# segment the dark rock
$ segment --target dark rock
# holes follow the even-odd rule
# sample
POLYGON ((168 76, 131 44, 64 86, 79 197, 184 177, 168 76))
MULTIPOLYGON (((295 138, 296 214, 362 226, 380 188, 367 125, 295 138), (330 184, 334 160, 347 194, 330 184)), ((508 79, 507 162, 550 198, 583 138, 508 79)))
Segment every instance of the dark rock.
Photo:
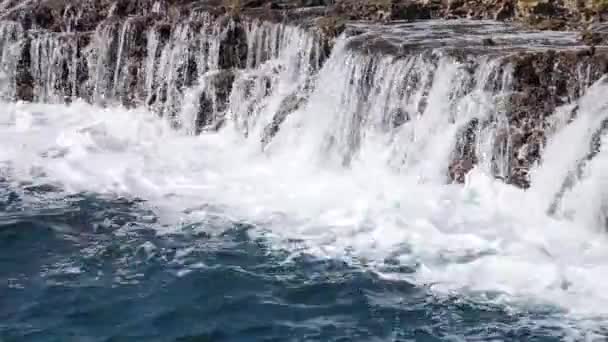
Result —
POLYGON ((554 31, 565 29, 567 26, 567 21, 563 19, 558 19, 553 18, 549 19, 546 19, 540 20, 534 23, 533 25, 536 29, 545 30, 556 30, 554 31))
POLYGON ((448 172, 449 179, 454 182, 459 183, 464 183, 466 176, 473 168, 475 164, 472 160, 466 159, 457 159, 452 162, 449 167, 448 172))
POLYGON ((346 21, 343 17, 331 16, 327 16, 316 19, 316 24, 320 31, 325 37, 332 38, 339 36, 346 28, 346 21))
POLYGON ((227 24, 228 27, 224 34, 220 43, 220 50, 219 54, 220 58, 219 63, 219 67, 223 69, 238 68, 243 68, 246 66, 247 52, 248 45, 247 44, 247 36, 242 21, 238 20, 230 19, 227 24))
POLYGON ((34 80, 31 74, 30 70, 31 58, 30 53, 31 39, 27 38, 23 43, 24 45, 21 56, 20 55, 16 70, 15 86, 16 88, 16 100, 29 101, 34 101, 34 80))
POLYGON ((539 162, 541 151, 546 142, 545 129, 548 125, 547 120, 554 112, 557 107, 574 100, 582 95, 581 80, 577 74, 577 70, 585 65, 589 73, 585 81, 587 85, 599 79, 606 71, 606 61, 608 57, 605 52, 601 53, 581 53, 577 51, 565 51, 559 52, 551 51, 544 53, 529 53, 512 57, 511 61, 514 67, 514 93, 509 97, 507 113, 510 129, 514 133, 510 134, 511 153, 510 160, 512 160, 508 182, 524 188, 529 186, 528 173, 535 163, 539 162))
POLYGON ((267 6, 272 4, 272 2, 268 0, 241 0, 241 2, 240 6, 243 8, 255 8, 267 6))
POLYGON ((271 123, 265 127, 262 139, 262 146, 265 147, 271 140, 276 134, 279 130, 281 124, 284 122, 288 115, 294 112, 302 106, 306 102, 306 97, 298 92, 289 95, 283 99, 279 107, 279 110, 275 114, 271 123))
POLYGON ((480 125, 479 119, 473 119, 461 130, 458 136, 454 150, 454 155, 452 158, 452 162, 448 168, 448 174, 450 181, 461 183, 463 183, 465 179, 465 175, 472 169, 477 162, 475 147, 475 142, 480 125))
POLYGON ((593 31, 584 30, 586 31, 581 32, 581 40, 586 44, 592 46, 603 44, 605 44, 608 40, 608 33, 605 33, 593 31))
POLYGON ((223 117, 219 116, 226 108, 233 85, 235 77, 234 73, 229 70, 224 70, 213 74, 207 75, 204 80, 205 84, 205 89, 201 92, 199 100, 199 108, 196 119, 196 134, 206 130, 217 130, 223 122, 223 117))
POLYGON ((514 9, 514 5, 510 2, 509 1, 505 1, 500 5, 499 6, 493 19, 501 21, 514 17, 515 13, 514 9))
POLYGON ((391 8, 390 19, 395 20, 410 20, 431 19, 431 9, 423 3, 417 1, 409 0, 403 0, 401 1, 393 1, 391 8))
POLYGON ((393 129, 403 125, 404 124, 410 120, 411 118, 410 114, 406 111, 403 109, 399 108, 393 112, 390 116, 391 120, 390 122, 393 129))
POLYGON ((494 46, 497 44, 490 38, 485 38, 483 39, 482 40, 482 44, 485 46, 494 46))
POLYGON ((370 0, 366 1, 354 0, 337 0, 334 9, 338 15, 354 20, 375 20, 379 21, 394 20, 404 20, 427 19, 431 19, 431 7, 426 4, 422 1, 412 0, 370 0))
POLYGON ((577 51, 577 56, 580 57, 588 57, 594 55, 596 50, 595 46, 591 46, 591 47, 577 51))

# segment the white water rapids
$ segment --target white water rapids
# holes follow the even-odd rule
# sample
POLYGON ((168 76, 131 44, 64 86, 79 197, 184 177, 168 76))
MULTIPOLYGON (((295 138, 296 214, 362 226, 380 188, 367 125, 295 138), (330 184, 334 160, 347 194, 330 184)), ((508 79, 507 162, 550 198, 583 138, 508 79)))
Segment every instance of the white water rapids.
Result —
MULTIPOLYGON (((388 57, 374 62, 375 71, 369 82, 380 86, 372 92, 363 95, 357 81, 364 79, 372 57, 348 52, 341 42, 319 73, 314 90, 305 87, 312 74, 302 62, 311 56, 294 53, 295 47, 269 61, 248 62, 255 66, 237 76, 243 82, 264 75, 272 75, 272 94, 263 97, 255 86, 244 98, 236 86, 225 114, 230 119, 220 131, 191 136, 195 106, 184 106, 178 115, 184 122, 180 131, 144 108, 129 110, 118 107, 103 108, 76 101, 70 105, 52 104, 3 103, 0 118, 0 174, 17 188, 26 184, 55 184, 67 193, 88 192, 141 199, 159 215, 158 233, 178 232, 183 225, 219 216, 256 225, 250 233, 268 239, 274 247, 324 258, 340 258, 393 278, 425 286, 438 295, 453 293, 501 303, 558 306, 567 316, 599 324, 608 320, 608 243, 604 223, 608 159, 606 143, 585 168, 582 178, 567 191, 555 216, 546 213, 567 174, 588 150, 592 135, 608 115, 608 86, 603 80, 592 86, 580 100, 578 115, 572 123, 558 125, 546 148, 542 162, 533 172, 532 187, 526 191, 505 184, 491 175, 491 157, 495 125, 481 132, 477 152, 481 163, 467 175, 466 185, 446 185, 445 172, 460 128, 475 117, 481 121, 501 110, 495 103, 509 87, 509 77, 492 73, 497 63, 488 59, 471 75, 443 56, 433 65, 419 56, 396 60, 388 57), (269 145, 262 150, 259 140, 282 100, 294 92, 307 93, 308 101, 289 115, 269 145), (397 108, 410 112, 411 120, 393 129, 390 123, 397 108), (406 274, 386 271, 385 262, 397 262, 414 270, 406 274), (406 74, 427 86, 395 86, 406 74), (493 93, 484 90, 487 83, 500 84, 493 93)), ((294 43, 309 46, 312 41, 298 38, 294 43)))

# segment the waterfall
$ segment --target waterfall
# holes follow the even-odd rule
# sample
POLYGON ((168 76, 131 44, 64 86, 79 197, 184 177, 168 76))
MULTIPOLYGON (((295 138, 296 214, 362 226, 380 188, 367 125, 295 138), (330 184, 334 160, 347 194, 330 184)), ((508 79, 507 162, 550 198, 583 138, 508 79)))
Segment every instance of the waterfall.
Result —
POLYGON ((489 108, 480 111, 473 107, 490 107, 489 103, 479 103, 489 99, 492 93, 485 94, 483 89, 489 83, 497 81, 483 75, 493 62, 484 60, 477 66, 466 65, 441 54, 426 54, 397 58, 378 55, 362 55, 349 49, 344 42, 340 42, 320 73, 318 84, 305 107, 290 116, 280 134, 278 145, 296 145, 289 148, 313 149, 310 158, 318 157, 337 165, 349 165, 355 162, 380 162, 391 166, 400 172, 417 172, 435 180, 444 180, 448 162, 455 143, 458 130, 471 120, 484 118, 490 112, 489 108), (439 134, 445 138, 438 141, 439 134))
MULTIPOLYGON (((528 189, 550 215, 572 220, 578 215, 589 225, 604 226, 604 193, 591 190, 590 185, 603 181, 597 171, 604 158, 604 124, 608 114, 600 94, 606 87, 597 74, 591 59, 559 59, 554 52, 546 52, 535 33, 522 33, 515 42, 531 52, 461 49, 433 42, 421 43, 418 26, 412 26, 411 36, 405 36, 403 45, 395 44, 391 28, 356 25, 333 41, 311 28, 257 19, 242 19, 195 11, 175 22, 157 19, 167 11, 159 2, 147 16, 109 16, 92 31, 81 32, 71 23, 60 33, 43 30, 24 30, 19 22, 0 21, 0 62, 3 100, 17 99, 46 103, 70 103, 79 98, 99 106, 124 106, 128 108, 148 108, 186 135, 237 135, 248 149, 272 158, 279 156, 295 163, 329 169, 374 170, 382 169, 413 184, 442 185, 454 182, 465 183, 471 170, 528 189), (531 65, 542 62, 554 85, 545 89, 533 88, 544 75, 536 75, 531 65), (597 206, 582 208, 576 202, 591 192, 597 199, 597 206), (525 46, 526 34, 532 37, 525 46)), ((445 42, 456 46, 460 43, 442 23, 433 29, 446 35, 445 42)), ((79 17, 70 9, 65 15, 79 17)), ((508 31, 503 40, 514 36, 508 31)))
MULTIPOLYGON (((517 100, 523 97, 521 72, 527 73, 527 66, 518 62, 513 53, 463 53, 440 46, 410 49, 405 52, 380 43, 374 33, 360 35, 361 25, 337 39, 329 57, 326 51, 328 41, 318 32, 307 28, 255 19, 241 20, 226 16, 214 16, 207 12, 194 11, 177 22, 171 23, 144 16, 110 17, 100 23, 93 32, 78 32, 69 26, 62 34, 42 30, 25 32, 17 22, 4 21, 0 24, 1 66, 4 72, 3 96, 48 103, 70 102, 78 98, 103 106, 119 104, 129 107, 148 107, 188 134, 233 130, 242 135, 253 149, 263 150, 266 154, 293 153, 310 162, 335 167, 369 167, 378 163, 420 183, 464 182, 466 174, 474 167, 486 174, 520 186, 528 186, 541 159, 540 152, 549 130, 536 134, 542 121, 517 118, 517 100)), ((574 100, 597 78, 589 63, 581 62, 572 67, 575 80, 567 95, 574 100)), ((553 108, 556 117, 572 102, 553 108)), ((551 66, 557 74, 564 66, 556 62, 551 66)), ((159 3, 151 15, 164 13, 159 3)), ((420 44, 416 35, 409 44, 420 44)), ((524 103, 523 112, 534 108, 524 103)), ((556 99, 564 96, 547 93, 556 99)))
POLYGON ((81 14, 72 7, 65 14, 70 23, 54 30, 33 26, 27 29, 15 21, 0 21, 0 92, 7 114, 0 117, 0 172, 16 184, 51 185, 69 193, 100 193, 140 199, 160 217, 154 227, 161 233, 172 233, 195 221, 247 222, 252 228, 246 233, 271 241, 271 247, 314 256, 338 258, 370 268, 385 278, 393 276, 441 293, 504 293, 515 298, 538 298, 579 312, 605 315, 608 299, 602 278, 607 260, 605 233, 608 215, 605 169, 607 161, 608 89, 600 54, 575 47, 569 34, 509 31, 495 22, 478 24, 462 21, 376 25, 349 24, 339 37, 326 36, 312 21, 288 25, 285 21, 214 14, 194 8, 172 15, 164 2, 157 2, 148 12, 120 14, 120 8, 109 9, 94 30, 82 29, 81 14), (497 45, 482 45, 483 30, 490 32, 497 45), (393 273, 396 264, 409 271, 393 273))
POLYGON ((550 214, 572 219, 581 219, 583 224, 590 227, 605 227, 607 223, 603 217, 607 214, 605 193, 603 189, 606 182, 600 170, 605 159, 605 140, 606 122, 608 118, 608 101, 605 97, 607 87, 606 80, 604 77, 587 90, 586 94, 579 102, 576 108, 577 114, 568 125, 562 123, 561 127, 550 139, 547 147, 543 155, 543 162, 533 174, 534 193, 538 196, 538 201, 545 204, 550 214))
POLYGON ((7 22, 0 25, 0 42, 1 46, 0 63, 0 70, 2 73, 2 88, 1 92, 3 100, 10 100, 14 98, 16 94, 16 89, 15 84, 18 71, 18 64, 24 44, 23 39, 24 33, 22 27, 17 23, 11 22, 7 22))

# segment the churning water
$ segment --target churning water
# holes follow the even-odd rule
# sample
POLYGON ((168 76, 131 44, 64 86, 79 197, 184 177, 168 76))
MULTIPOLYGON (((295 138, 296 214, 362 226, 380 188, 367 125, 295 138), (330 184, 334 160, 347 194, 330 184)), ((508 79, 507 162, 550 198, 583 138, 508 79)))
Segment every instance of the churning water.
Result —
MULTIPOLYGON (((130 110, 121 107, 92 105, 76 100, 69 105, 53 104, 60 96, 42 85, 36 93, 45 104, 2 102, 0 130, 0 339, 26 341, 99 341, 122 340, 161 341, 271 340, 502 341, 596 341, 608 334, 608 239, 605 231, 607 146, 602 143, 595 157, 583 163, 594 135, 608 116, 608 85, 602 80, 590 86, 578 102, 577 116, 570 121, 567 108, 559 108, 541 163, 531 171, 532 185, 526 192, 498 180, 508 163, 508 153, 496 150, 494 142, 503 124, 501 100, 510 87, 509 67, 500 58, 482 57, 472 73, 441 52, 415 54, 406 58, 367 55, 351 49, 352 40, 342 37, 320 70, 314 39, 297 28, 254 26, 249 44, 259 50, 237 74, 226 105, 215 98, 214 60, 205 56, 197 83, 162 111, 173 114, 160 118, 142 105, 130 110), (481 127, 477 144, 478 166, 468 174, 464 185, 447 184, 445 175, 460 129, 473 119, 492 123, 481 127), (222 120, 221 128, 196 134, 200 94, 208 91, 212 110, 209 121, 222 120), (271 134, 269 129, 285 106, 292 108, 271 134)), ((158 82, 178 82, 179 44, 160 46, 151 38, 147 42, 155 57, 146 61, 147 78, 141 80, 142 87, 162 89, 158 82)), ((126 95, 119 57, 111 78, 100 67, 91 78, 91 99, 126 95)), ((117 40, 128 33, 115 27, 117 40)), ((98 51, 88 58, 108 58, 98 51)), ((58 47, 53 58, 65 58, 58 47)), ((3 62, 12 65, 6 49, 3 62)))

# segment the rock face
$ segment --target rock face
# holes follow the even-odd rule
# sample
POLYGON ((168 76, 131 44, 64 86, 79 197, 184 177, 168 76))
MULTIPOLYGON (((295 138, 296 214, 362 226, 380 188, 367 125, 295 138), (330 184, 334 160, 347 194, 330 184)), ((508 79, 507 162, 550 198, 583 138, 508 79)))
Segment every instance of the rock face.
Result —
POLYGON ((528 173, 531 166, 540 161, 541 153, 546 141, 546 134, 549 122, 547 119, 554 113, 557 107, 573 102, 583 94, 584 90, 608 71, 608 58, 605 51, 597 54, 588 50, 559 52, 551 51, 544 53, 532 53, 512 57, 514 68, 514 76, 513 93, 510 98, 511 108, 508 118, 511 133, 504 139, 511 139, 511 144, 519 147, 511 152, 512 168, 513 172, 509 176, 512 183, 525 187, 529 186, 529 180, 528 173))
POLYGON ((221 70, 221 71, 207 75, 201 82, 205 88, 200 93, 198 101, 199 102, 198 115, 196 119, 194 128, 196 133, 200 133, 204 130, 217 130, 224 122, 224 118, 216 116, 216 113, 221 113, 225 111, 229 102, 229 98, 235 78, 234 72, 230 70, 221 70))
POLYGON ((579 29, 588 27, 593 23, 600 23, 608 20, 608 3, 602 0, 590 1, 534 0, 388 0, 371 0, 367 1, 349 0, 337 0, 335 8, 336 12, 351 19, 377 20, 400 19, 412 20, 417 19, 448 18, 492 19, 497 20, 520 21, 540 29, 558 30, 563 29, 579 29))
MULTIPOLYGON (((381 51, 398 59, 409 59, 413 55, 430 56, 431 63, 423 68, 434 71, 441 62, 436 56, 447 56, 450 61, 445 63, 459 63, 468 72, 459 77, 458 81, 440 80, 445 83, 456 82, 461 85, 451 90, 462 98, 476 94, 475 86, 492 94, 497 103, 488 104, 491 114, 471 118, 460 126, 451 162, 447 167, 448 179, 458 182, 464 182, 466 173, 474 167, 483 165, 486 172, 517 186, 527 188, 530 184, 530 170, 540 162, 555 113, 560 107, 576 102, 588 87, 607 73, 608 52, 605 47, 589 47, 577 42, 577 33, 554 34, 550 40, 539 40, 536 31, 529 31, 497 25, 485 25, 481 22, 469 21, 467 25, 462 21, 455 27, 448 23, 425 25, 423 21, 419 23, 382 26, 357 25, 352 29, 363 37, 349 41, 351 48, 362 51, 381 51), (517 32, 517 38, 509 38, 510 33, 517 32)), ((404 117, 412 117, 432 115, 428 113, 428 98, 422 97, 416 113, 408 112, 404 117)), ((420 79, 419 75, 404 75, 403 77, 412 80, 420 79)), ((445 113, 446 116, 463 116, 462 113, 445 113)), ((421 87, 418 83, 404 87, 421 87)))
POLYGON ((383 21, 399 19, 413 20, 416 19, 431 19, 431 13, 432 5, 421 2, 413 1, 391 0, 374 0, 368 1, 346 0, 340 0, 336 2, 335 12, 352 20, 379 20, 383 21))
POLYGON ((391 145, 392 163, 395 168, 413 167, 434 151, 416 134, 420 130, 442 125, 454 126, 453 148, 439 172, 450 182, 462 182, 473 167, 479 167, 510 184, 525 188, 530 185, 530 170, 540 161, 556 109, 575 103, 585 89, 608 72, 606 9, 602 2, 495 0, 445 1, 423 0, 300 0, 294 1, 148 0, 128 1, 106 0, 41 0, 22 3, 3 1, 0 7, 0 64, 8 85, 1 95, 6 100, 65 102, 81 99, 101 105, 145 106, 174 122, 175 127, 195 134, 218 130, 229 124, 246 136, 254 136, 266 150, 294 112, 310 110, 311 102, 333 103, 336 132, 325 132, 322 147, 344 166, 351 163, 370 134, 399 135, 412 139, 391 145), (520 23, 512 25, 483 21, 432 21, 433 18, 493 19, 520 23), (545 34, 520 24, 543 29, 581 29, 580 33, 545 34), (327 90, 333 95, 327 99, 321 90, 342 79, 339 88, 327 90), (323 80, 328 72, 338 72, 333 79, 323 80))
MULTIPOLYGON (((2 15, 0 38, 5 55, 1 62, 9 75, 11 86, 3 95, 5 99, 51 102, 69 102, 76 98, 103 105, 116 103, 128 106, 147 105, 162 115, 173 116, 182 109, 186 89, 195 86, 207 72, 219 69, 221 77, 209 78, 203 93, 196 97, 200 100, 200 117, 196 119, 197 124, 206 127, 217 121, 208 110, 224 111, 234 78, 232 70, 252 68, 282 52, 283 44, 294 37, 286 37, 286 26, 255 19, 268 13, 245 16, 234 16, 229 5, 223 1, 88 1, 82 2, 41 0, 7 8, 2 15)), ((307 61, 318 68, 322 60, 327 57, 328 49, 315 48, 311 52, 316 54, 307 61)), ((307 38, 316 46, 327 46, 327 40, 319 33, 311 31, 307 38)), ((244 2, 245 6, 257 6, 250 2, 244 2)))
MULTIPOLYGON (((499 131, 495 143, 495 149, 504 151, 508 165, 499 166, 495 165, 495 174, 508 183, 527 188, 530 184, 529 172, 532 167, 539 163, 547 138, 546 134, 550 129, 551 117, 559 107, 574 102, 584 93, 585 89, 608 72, 608 55, 606 51, 596 53, 586 49, 575 51, 561 51, 549 50, 545 52, 528 52, 507 57, 509 67, 513 68, 511 91, 503 100, 506 121, 499 131)), ((462 182, 466 173, 478 162, 475 152, 475 142, 480 123, 475 119, 462 131, 461 154, 454 161, 449 170, 450 178, 462 182)))

